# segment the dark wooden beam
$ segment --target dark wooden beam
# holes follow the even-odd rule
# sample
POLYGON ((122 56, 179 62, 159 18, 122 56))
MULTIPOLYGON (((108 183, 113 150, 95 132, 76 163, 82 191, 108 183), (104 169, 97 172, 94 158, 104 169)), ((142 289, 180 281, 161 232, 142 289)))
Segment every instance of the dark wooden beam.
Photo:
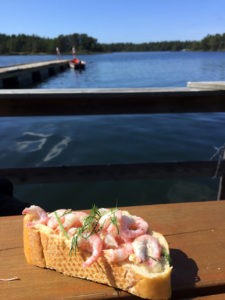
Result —
MULTIPOLYGON (((100 165, 78 166, 43 167, 33 168, 14 168, 0 169, 0 176, 10 179, 15 183, 21 184, 40 183, 54 183, 61 182, 84 181, 127 180, 149 179, 182 178, 189 178, 196 177, 200 178, 211 177, 215 175, 217 168, 217 162, 213 161, 196 161, 192 162, 163 162, 149 163, 127 164, 114 164, 100 165)), ((217 177, 222 176, 225 167, 225 163, 223 160, 217 173, 217 177)))
POLYGON ((225 112, 225 90, 221 91, 207 90, 192 90, 185 88, 178 88, 174 89, 94 89, 70 90, 0 90, 0 116, 31 116, 76 115, 122 114, 137 114, 160 113, 222 112, 225 112))

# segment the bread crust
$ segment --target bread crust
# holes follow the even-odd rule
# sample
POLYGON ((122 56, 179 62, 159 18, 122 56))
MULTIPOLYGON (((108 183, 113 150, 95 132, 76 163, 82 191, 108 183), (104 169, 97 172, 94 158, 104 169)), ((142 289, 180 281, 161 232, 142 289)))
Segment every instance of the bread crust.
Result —
POLYGON ((30 214, 28 214, 24 216, 23 232, 24 252, 27 262, 34 265, 41 267, 46 267, 45 260, 43 253, 43 248, 40 235, 40 231, 37 229, 29 227, 28 224, 34 220, 34 216, 30 214))
MULTIPOLYGON (((24 216, 23 238, 24 236, 24 251, 26 259, 28 263, 39 267, 52 269, 57 271, 66 275, 85 279, 104 284, 121 289, 130 293, 146 299, 152 299, 157 300, 169 299, 171 295, 171 282, 170 280, 172 267, 167 262, 162 272, 156 273, 149 273, 143 272, 141 268, 131 262, 126 261, 121 263, 112 263, 108 261, 106 257, 102 256, 90 266, 84 268, 83 264, 90 255, 88 252, 82 250, 77 250, 76 253, 70 253, 70 249, 71 241, 62 235, 55 234, 53 230, 46 226, 41 224, 36 225, 33 227, 27 225, 33 220, 33 216, 30 213, 24 216)), ((159 233, 153 231, 153 235, 159 239, 161 245, 168 251, 168 245, 164 237, 159 233)))

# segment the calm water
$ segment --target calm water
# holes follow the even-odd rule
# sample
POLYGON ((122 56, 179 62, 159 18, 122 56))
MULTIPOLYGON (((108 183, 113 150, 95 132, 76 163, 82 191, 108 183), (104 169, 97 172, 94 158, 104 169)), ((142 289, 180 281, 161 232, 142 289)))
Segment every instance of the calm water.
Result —
MULTIPOLYGON (((47 166, 134 162, 158 161, 197 160, 208 160, 215 152, 214 148, 223 145, 225 141, 225 114, 161 114, 155 115, 113 116, 11 118, 1 118, 0 129, 0 167, 47 166)), ((87 67, 85 71, 79 72, 69 69, 34 88, 84 88, 127 87, 167 87, 186 86, 187 81, 225 80, 225 53, 154 52, 152 53, 122 53, 79 56, 87 62, 87 67)), ((192 201, 215 199, 216 195, 218 182, 214 179, 178 180, 146 180, 119 182, 88 182, 53 184, 46 185, 42 184, 20 186, 16 186, 16 196, 22 200, 41 205, 49 210, 59 207, 83 208, 95 203, 100 206, 127 205, 192 201)), ((18 63, 54 59, 54 56, 0 56, 0 66, 18 63)))
MULTIPOLYGON (((83 72, 75 72, 70 69, 51 78, 45 82, 35 87, 38 88, 102 88, 125 87, 185 87, 188 81, 224 80, 225 76, 225 52, 142 52, 140 53, 119 53, 92 55, 82 55, 78 57, 87 62, 87 69, 83 72)), ((53 55, 43 55, 37 56, 0 56, 0 67, 2 66, 39 61, 53 60, 57 57, 53 55)), ((62 56, 63 59, 70 59, 72 56, 62 56)))

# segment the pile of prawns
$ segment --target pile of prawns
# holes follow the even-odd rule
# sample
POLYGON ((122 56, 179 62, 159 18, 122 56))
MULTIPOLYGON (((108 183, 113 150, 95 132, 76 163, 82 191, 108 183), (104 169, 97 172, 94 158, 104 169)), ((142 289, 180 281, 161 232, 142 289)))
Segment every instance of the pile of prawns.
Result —
POLYGON ((53 212, 48 213, 39 206, 32 205, 23 210, 22 215, 30 214, 34 215, 34 221, 28 223, 27 226, 34 227, 38 224, 42 224, 47 226, 53 230, 57 234, 63 233, 67 239, 71 239, 71 250, 81 249, 87 251, 91 254, 83 264, 84 267, 88 267, 98 260, 98 258, 104 255, 110 263, 119 263, 128 259, 133 261, 138 264, 143 263, 150 266, 159 261, 162 254, 162 247, 156 238, 149 233, 149 225, 143 218, 129 214, 128 212, 118 209, 110 209, 93 207, 90 213, 83 211, 76 211, 63 209, 59 209, 53 212))

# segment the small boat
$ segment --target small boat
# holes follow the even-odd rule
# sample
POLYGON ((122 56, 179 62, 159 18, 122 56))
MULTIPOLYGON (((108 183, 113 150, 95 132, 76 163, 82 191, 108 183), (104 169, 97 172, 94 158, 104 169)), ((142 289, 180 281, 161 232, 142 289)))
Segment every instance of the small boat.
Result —
POLYGON ((69 64, 70 68, 76 69, 77 70, 81 70, 85 69, 86 63, 86 62, 77 58, 75 58, 71 60, 70 59, 69 64))

